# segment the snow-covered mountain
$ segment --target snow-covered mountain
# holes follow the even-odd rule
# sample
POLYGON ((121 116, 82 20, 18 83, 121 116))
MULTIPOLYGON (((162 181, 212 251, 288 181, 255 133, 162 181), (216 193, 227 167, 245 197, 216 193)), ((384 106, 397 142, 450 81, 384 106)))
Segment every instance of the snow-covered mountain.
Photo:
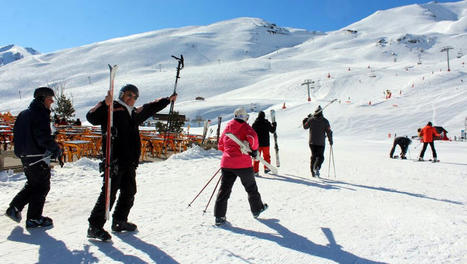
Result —
POLYGON ((132 83, 141 88, 141 102, 170 94, 173 88, 176 63, 170 56, 184 54, 185 62, 178 88, 179 97, 176 108, 190 118, 201 117, 215 120, 219 114, 229 119, 234 108, 243 105, 255 111, 271 107, 278 108, 286 103, 285 115, 294 114, 289 125, 296 127, 300 119, 316 107, 334 98, 340 99, 340 105, 329 108, 326 113, 332 117, 335 129, 342 134, 364 133, 368 136, 386 134, 390 131, 398 133, 411 134, 420 126, 430 120, 457 133, 464 125, 466 96, 463 50, 467 43, 466 24, 467 1, 450 3, 430 3, 419 5, 411 5, 377 12, 366 18, 337 31, 323 33, 285 27, 256 18, 239 18, 207 25, 161 30, 113 39, 80 47, 27 57, 17 62, 0 68, 0 93, 5 99, 0 104, 0 111, 10 110, 16 113, 28 105, 34 87, 58 84, 66 87, 65 93, 72 97, 78 117, 82 118, 88 109, 104 96, 108 83, 108 64, 119 64, 115 86, 132 83), (306 78, 315 81, 311 102, 307 101, 306 87, 301 85, 306 78), (447 72, 446 53, 440 50, 450 45, 450 62, 451 72, 447 72), (385 99, 387 89, 392 92, 391 100, 385 99), (197 96, 207 98, 204 102, 194 101, 197 96), (24 95, 20 101, 18 93, 24 95))
POLYGON ((40 54, 40 53, 32 48, 28 48, 28 47, 25 48, 11 44, 3 47, 0 47, 0 66, 16 61, 28 56, 40 54))

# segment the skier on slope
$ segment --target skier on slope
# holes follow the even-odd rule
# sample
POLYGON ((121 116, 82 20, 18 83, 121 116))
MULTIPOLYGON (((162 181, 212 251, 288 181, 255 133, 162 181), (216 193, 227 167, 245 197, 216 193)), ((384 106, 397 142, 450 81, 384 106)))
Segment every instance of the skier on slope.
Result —
POLYGON ((51 169, 46 158, 58 158, 61 166, 63 166, 61 159, 63 152, 52 136, 50 125, 50 119, 51 105, 54 101, 54 93, 52 89, 47 87, 39 87, 34 92, 34 99, 31 103, 28 109, 21 112, 16 119, 14 127, 14 152, 21 160, 27 180, 24 187, 14 198, 11 202, 9 207, 6 211, 6 215, 17 222, 21 222, 21 210, 28 204, 27 218, 26 223, 27 228, 52 226, 54 221, 50 218, 42 215, 45 201, 50 188, 51 169))
POLYGON ((257 218, 263 211, 267 209, 268 205, 263 203, 256 183, 252 166, 251 156, 256 158, 258 146, 258 138, 256 132, 248 125, 247 121, 249 117, 244 108, 237 108, 234 113, 234 119, 229 122, 223 132, 218 144, 218 149, 222 151, 221 168, 222 176, 220 188, 217 197, 214 209, 215 225, 222 225, 226 220, 227 203, 230 196, 233 185, 237 177, 239 177, 248 195, 248 199, 253 217, 257 218), (248 154, 241 152, 240 146, 226 135, 226 133, 232 133, 239 139, 243 141, 247 141, 252 152, 248 154))
POLYGON ((423 143, 423 147, 420 154, 419 159, 419 161, 423 161, 424 154, 426 150, 428 143, 430 146, 432 151, 433 159, 434 162, 438 161, 437 158, 437 154, 435 149, 434 144, 433 136, 440 137, 441 135, 437 133, 436 129, 433 127, 431 122, 428 122, 426 126, 420 131, 419 135, 422 139, 423 143))
POLYGON ((401 153, 400 155, 401 159, 407 159, 406 156, 408 148, 412 141, 406 136, 404 137, 396 137, 394 140, 393 145, 390 152, 390 158, 394 158, 394 156, 393 155, 398 144, 401 149, 401 153))
POLYGON ((328 119, 324 118, 321 106, 318 107, 313 115, 309 114, 306 118, 303 119, 303 129, 309 129, 309 144, 311 151, 311 157, 310 166, 311 172, 313 177, 319 177, 319 171, 324 160, 325 140, 325 135, 327 135, 329 143, 332 147, 333 143, 333 139, 332 132, 328 119))
MULTIPOLYGON (((113 102, 109 92, 106 97, 87 113, 86 117, 89 122, 94 125, 101 125, 103 140, 105 142, 108 106, 110 103, 114 103, 113 122, 112 156, 111 161, 112 165, 110 199, 110 209, 116 199, 117 190, 121 191, 113 215, 112 230, 116 232, 136 230, 137 226, 127 220, 128 216, 134 201, 134 197, 136 193, 136 169, 138 165, 141 149, 139 130, 139 125, 159 111, 165 108, 171 101, 175 101, 177 96, 176 94, 169 97, 157 99, 138 108, 134 107, 136 101, 139 96, 139 92, 137 87, 131 84, 127 84, 121 88, 118 99, 113 102)), ((105 222, 105 190, 102 186, 102 190, 88 220, 89 222, 88 237, 100 239, 105 241, 111 238, 110 234, 103 229, 105 222)), ((102 146, 105 155, 105 143, 102 146)))
MULTIPOLYGON (((252 127, 258 135, 259 145, 259 155, 263 154, 264 160, 269 163, 271 163, 270 158, 270 137, 269 133, 274 133, 276 130, 277 124, 276 122, 270 123, 265 117, 265 113, 262 111, 260 111, 257 118, 253 124, 252 127)), ((258 176, 259 172, 259 161, 254 159, 254 168, 255 176, 258 176)), ((269 174, 270 170, 264 165, 264 172, 269 174)))

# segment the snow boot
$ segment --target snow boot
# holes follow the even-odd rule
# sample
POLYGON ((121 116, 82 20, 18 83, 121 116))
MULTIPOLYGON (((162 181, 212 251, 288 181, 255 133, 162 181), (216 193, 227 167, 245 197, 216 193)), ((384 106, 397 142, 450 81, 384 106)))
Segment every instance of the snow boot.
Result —
POLYGON ((21 213, 16 207, 12 206, 10 206, 6 211, 6 215, 14 221, 18 223, 21 221, 22 217, 21 218, 21 213))
POLYGON ((136 230, 137 228, 138 227, 134 224, 130 222, 124 221, 113 220, 112 227, 112 231, 117 232, 127 231, 131 232, 136 230))
POLYGON ((421 156, 420 158, 419 156, 418 161, 424 161, 424 160, 421 156))
POLYGON ((215 225, 218 226, 222 225, 223 224, 226 222, 226 217, 216 217, 215 220, 215 225))
POLYGON ((263 206, 263 207, 260 211, 253 213, 253 216, 255 219, 259 217, 259 215, 267 209, 268 209, 268 204, 264 203, 263 206))
POLYGON ((42 216, 36 219, 27 219, 26 222, 26 228, 46 227, 53 226, 53 221, 51 218, 42 216))
POLYGON ((87 233, 87 237, 89 238, 98 239, 102 241, 106 241, 111 239, 111 235, 106 231, 102 228, 97 227, 93 226, 89 226, 87 233))

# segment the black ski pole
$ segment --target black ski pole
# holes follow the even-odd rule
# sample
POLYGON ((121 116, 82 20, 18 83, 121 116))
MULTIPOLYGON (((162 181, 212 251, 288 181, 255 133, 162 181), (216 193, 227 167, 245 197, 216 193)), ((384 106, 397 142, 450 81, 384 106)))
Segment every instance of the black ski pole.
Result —
MULTIPOLYGON (((174 109, 174 101, 171 101, 168 117, 167 125, 165 133, 164 142, 164 148, 166 148, 167 142, 167 138, 168 134, 172 129, 172 128, 174 121, 174 113, 173 115, 174 109)), ((176 92, 178 81, 180 77, 180 72, 184 67, 184 60, 183 55, 180 55, 180 58, 176 57, 172 55, 172 57, 178 61, 176 77, 173 91, 172 96, 177 94, 176 92)))
POLYGON ((222 178, 222 174, 220 178, 219 176, 219 178, 218 182, 217 182, 215 187, 206 206, 203 212, 203 216, 204 214, 205 213, 206 213, 208 207, 214 194, 216 190, 218 185, 222 178))
POLYGON ((221 169, 220 167, 216 172, 210 179, 206 184, 201 190, 189 204, 188 207, 191 207, 191 205, 204 190, 215 177, 217 174, 221 169))

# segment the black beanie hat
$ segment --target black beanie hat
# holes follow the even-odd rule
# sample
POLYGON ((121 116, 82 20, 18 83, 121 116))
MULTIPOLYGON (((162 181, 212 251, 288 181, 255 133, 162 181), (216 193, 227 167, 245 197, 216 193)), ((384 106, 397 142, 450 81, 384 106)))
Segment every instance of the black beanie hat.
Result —
POLYGON ((47 87, 40 87, 36 89, 35 88, 34 95, 34 99, 38 100, 42 102, 44 102, 45 98, 48 96, 55 96, 54 92, 51 88, 47 87))

